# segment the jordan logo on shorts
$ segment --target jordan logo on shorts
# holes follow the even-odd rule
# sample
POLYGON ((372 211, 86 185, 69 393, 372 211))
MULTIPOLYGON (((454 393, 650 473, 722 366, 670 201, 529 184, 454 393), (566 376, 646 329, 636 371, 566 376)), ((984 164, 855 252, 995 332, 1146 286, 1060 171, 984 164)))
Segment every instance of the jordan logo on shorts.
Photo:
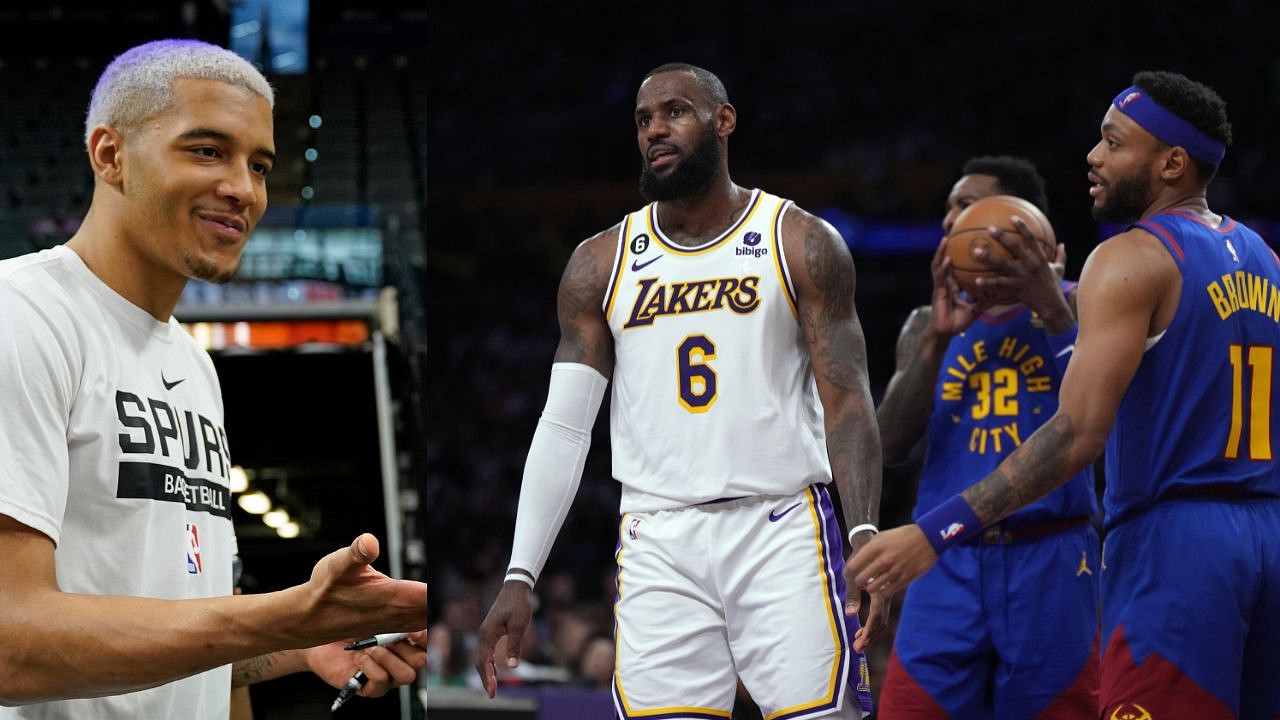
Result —
POLYGON ((1082 556, 1079 567, 1076 573, 1077 578, 1078 577, 1083 574, 1093 575, 1087 564, 1087 557, 1086 553, 1082 551, 1082 556))

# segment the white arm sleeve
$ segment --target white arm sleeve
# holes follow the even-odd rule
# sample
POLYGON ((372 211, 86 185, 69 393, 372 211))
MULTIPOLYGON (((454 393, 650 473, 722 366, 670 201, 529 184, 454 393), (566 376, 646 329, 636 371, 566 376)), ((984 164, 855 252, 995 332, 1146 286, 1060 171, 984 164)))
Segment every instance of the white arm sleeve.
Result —
MULTIPOLYGON (((609 381, 595 369, 583 364, 571 363, 554 363, 552 370, 547 401, 539 421, 527 456, 521 489, 509 568, 520 568, 530 572, 534 581, 539 576, 578 489, 591 439, 591 431, 609 381)), ((532 580, 512 572, 507 578, 520 579, 532 585, 532 580)))

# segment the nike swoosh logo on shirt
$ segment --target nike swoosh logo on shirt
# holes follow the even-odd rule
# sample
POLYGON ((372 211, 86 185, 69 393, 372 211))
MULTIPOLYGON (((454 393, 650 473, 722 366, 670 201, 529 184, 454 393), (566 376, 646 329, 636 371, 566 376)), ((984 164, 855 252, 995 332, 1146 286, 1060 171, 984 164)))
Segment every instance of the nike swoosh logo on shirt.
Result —
POLYGON ((166 390, 166 391, 171 390, 179 384, 185 381, 185 379, 180 379, 176 381, 170 382, 165 379, 162 372, 162 382, 166 390))
POLYGON ((776 522, 800 505, 802 503, 798 502, 779 512, 770 512, 769 519, 772 522, 776 522))
POLYGON ((631 269, 634 271, 638 271, 662 258, 661 254, 641 264, 638 259, 633 262, 631 269))

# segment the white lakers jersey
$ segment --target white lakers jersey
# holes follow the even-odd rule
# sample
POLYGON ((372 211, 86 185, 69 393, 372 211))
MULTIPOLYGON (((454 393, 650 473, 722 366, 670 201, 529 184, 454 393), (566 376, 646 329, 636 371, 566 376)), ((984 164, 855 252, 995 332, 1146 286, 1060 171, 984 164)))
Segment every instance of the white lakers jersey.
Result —
POLYGON ((623 221, 604 311, 615 341, 616 357, 612 381, 611 428, 613 474, 623 485, 621 512, 646 512, 747 495, 788 495, 831 478, 824 437, 823 419, 807 347, 796 315, 796 299, 780 241, 782 217, 790 202, 756 189, 742 217, 721 235, 694 247, 681 247, 665 237, 658 223, 655 203, 631 214, 623 221))

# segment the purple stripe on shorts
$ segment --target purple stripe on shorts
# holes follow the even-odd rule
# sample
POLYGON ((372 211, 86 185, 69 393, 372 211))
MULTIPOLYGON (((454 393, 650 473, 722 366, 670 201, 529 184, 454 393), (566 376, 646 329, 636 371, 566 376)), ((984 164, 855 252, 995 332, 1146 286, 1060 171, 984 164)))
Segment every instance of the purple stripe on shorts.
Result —
MULTIPOLYGON (((774 720, 791 720, 834 707, 843 687, 857 687, 860 682, 860 671, 863 660, 862 654, 852 651, 852 640, 860 625, 858 618, 844 616, 842 601, 846 594, 846 585, 843 574, 844 564, 844 542, 829 493, 825 485, 814 485, 809 490, 817 505, 822 538, 824 566, 828 575, 828 588, 834 587, 834 594, 828 593, 828 601, 836 618, 843 619, 842 630, 841 666, 836 673, 841 682, 832 698, 823 705, 780 716, 774 720)), ((871 712, 873 707, 869 688, 865 691, 857 690, 856 694, 859 704, 865 712, 871 712)))
MULTIPOLYGON (((844 588, 842 546, 838 526, 835 522, 834 511, 828 494, 822 485, 810 486, 808 491, 816 506, 816 514, 819 522, 821 551, 827 591, 827 601, 835 619, 844 618, 841 603, 844 588)), ((778 716, 775 720, 790 720, 835 708, 846 681, 848 649, 847 630, 845 624, 837 624, 839 661, 836 675, 837 683, 831 698, 819 705, 778 716)))

